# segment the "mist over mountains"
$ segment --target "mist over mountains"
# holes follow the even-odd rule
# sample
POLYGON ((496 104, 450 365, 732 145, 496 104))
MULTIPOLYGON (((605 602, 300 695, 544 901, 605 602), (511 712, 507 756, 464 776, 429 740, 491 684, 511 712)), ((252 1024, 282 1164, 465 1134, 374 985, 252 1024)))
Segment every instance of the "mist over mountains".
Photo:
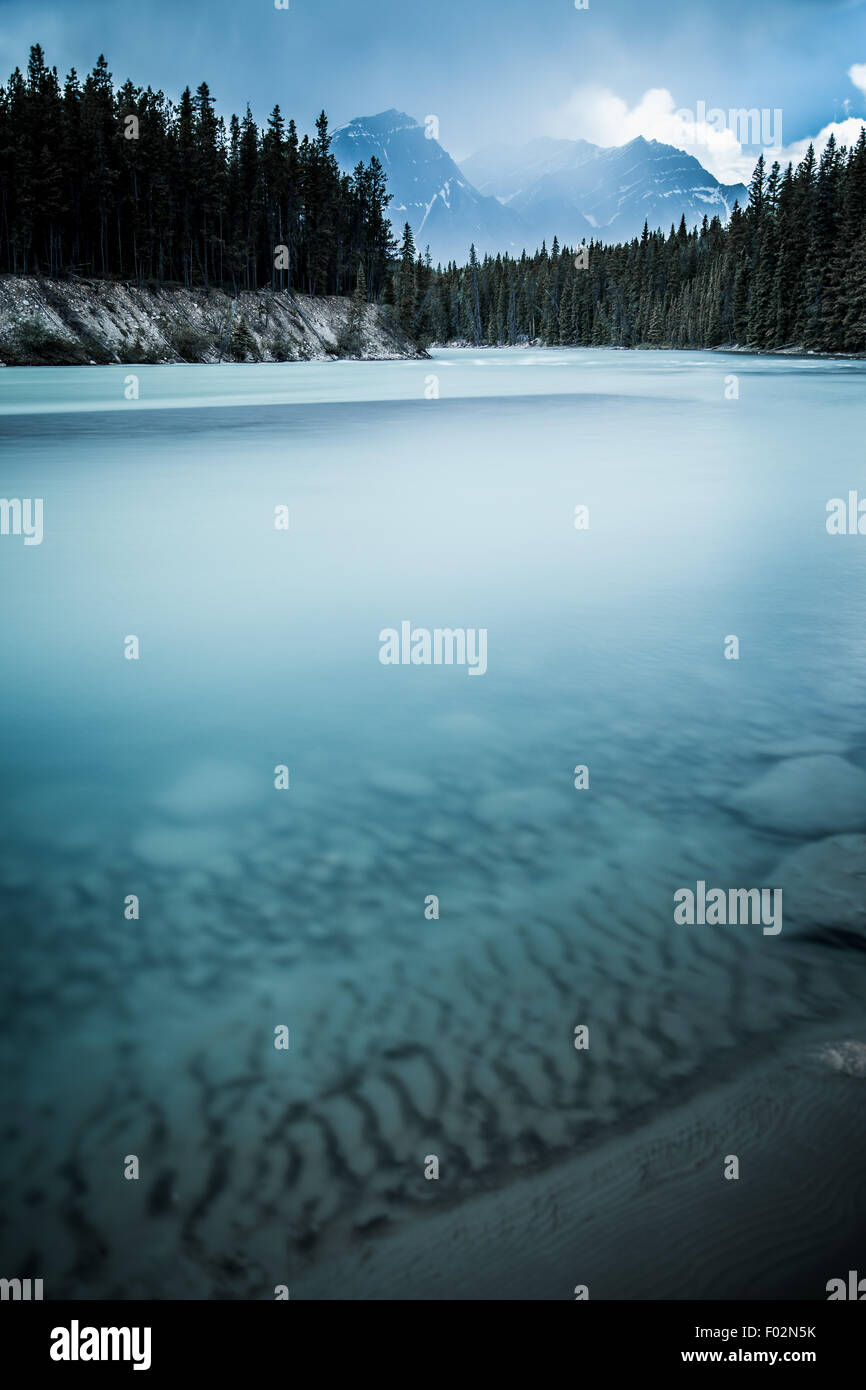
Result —
POLYGON ((429 138, 424 125, 395 109, 355 119, 334 132, 332 150, 345 172, 374 155, 383 163, 393 197, 389 210, 396 233, 408 220, 420 250, 429 245, 433 262, 466 261, 472 243, 479 254, 533 252, 545 240, 549 246, 555 236, 569 245, 592 239, 618 243, 640 235, 646 220, 651 230, 678 225, 682 216, 690 228, 716 216, 726 223, 737 200, 743 208, 749 196, 745 184, 723 185, 692 156, 672 146, 638 137, 622 147, 603 148, 582 140, 536 139, 516 148, 498 144, 481 150, 458 165, 436 138, 429 138))

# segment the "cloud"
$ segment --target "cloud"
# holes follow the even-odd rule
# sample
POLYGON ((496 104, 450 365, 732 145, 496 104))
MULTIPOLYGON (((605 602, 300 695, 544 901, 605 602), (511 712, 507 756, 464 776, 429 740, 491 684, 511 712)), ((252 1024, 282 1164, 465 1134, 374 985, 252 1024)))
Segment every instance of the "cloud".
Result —
MULTIPOLYGON (((666 88, 649 88, 633 107, 609 89, 599 86, 586 86, 576 89, 564 104, 548 115, 545 133, 559 138, 584 139, 602 146, 620 146, 639 136, 675 146, 696 157, 704 167, 723 183, 748 182, 762 147, 769 167, 776 159, 784 169, 789 161, 797 165, 812 142, 819 157, 832 133, 838 144, 853 145, 865 120, 854 117, 828 124, 817 134, 784 147, 782 143, 782 113, 770 110, 754 113, 723 111, 699 103, 695 111, 677 107, 672 93, 666 88)), ((853 64, 848 77, 866 93, 866 64, 853 64)))
POLYGON ((737 182, 742 176, 742 148, 733 131, 716 129, 705 122, 698 122, 696 113, 687 114, 677 109, 673 94, 666 88, 649 88, 633 108, 606 87, 586 86, 574 91, 568 101, 553 114, 550 133, 565 138, 582 138, 603 146, 622 145, 639 136, 684 148, 694 155, 723 182, 737 182))
POLYGON ((866 96, 866 63, 854 63, 848 70, 847 74, 852 83, 866 96))
POLYGON ((835 138, 837 146, 845 145, 849 148, 855 144, 866 121, 864 117, 850 117, 841 122, 833 122, 822 128, 817 135, 803 139, 788 146, 777 152, 773 152, 773 159, 778 159, 783 168, 791 161, 796 167, 805 154, 810 143, 814 146, 816 155, 819 159, 832 133, 835 138))

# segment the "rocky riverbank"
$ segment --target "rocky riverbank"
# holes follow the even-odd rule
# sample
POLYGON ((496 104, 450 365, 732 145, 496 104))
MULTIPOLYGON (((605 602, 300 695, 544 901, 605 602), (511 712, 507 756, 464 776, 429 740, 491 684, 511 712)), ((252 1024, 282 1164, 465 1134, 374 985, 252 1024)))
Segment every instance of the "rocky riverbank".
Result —
POLYGON ((387 309, 367 304, 359 324, 352 324, 351 300, 335 297, 312 297, 267 289, 232 296, 219 289, 189 289, 77 278, 58 279, 0 275, 0 361, 5 365, 104 365, 122 363, 305 361, 342 357, 389 359, 422 356, 389 319, 387 309))

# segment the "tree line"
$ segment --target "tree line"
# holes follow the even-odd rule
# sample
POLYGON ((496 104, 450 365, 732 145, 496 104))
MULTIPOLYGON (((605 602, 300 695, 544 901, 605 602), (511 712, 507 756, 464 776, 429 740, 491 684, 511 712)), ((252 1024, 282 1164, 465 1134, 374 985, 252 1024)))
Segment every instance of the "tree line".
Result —
POLYGON ((465 341, 478 346, 538 342, 550 345, 712 347, 736 344, 766 351, 795 346, 821 352, 866 352, 866 126, 852 148, 838 147, 832 135, 819 161, 811 145, 797 169, 758 159, 745 210, 735 205, 727 227, 716 217, 689 231, 684 218, 667 234, 644 227, 642 236, 624 244, 560 247, 558 240, 531 255, 478 258, 472 248, 467 266, 432 270, 429 260, 415 259, 412 293, 403 286, 404 319, 411 307, 418 335, 426 342, 465 341))
POLYGON ((138 88, 129 80, 117 91, 103 55, 82 83, 73 69, 61 87, 56 68, 48 68, 40 45, 32 47, 25 75, 17 68, 0 92, 0 270, 8 273, 81 276, 245 290, 269 287, 315 294, 352 294, 361 265, 369 298, 379 298, 395 247, 387 214, 389 198, 383 167, 375 158, 343 175, 331 151, 327 117, 321 112, 314 137, 298 136, 294 120, 285 121, 277 105, 261 131, 248 108, 243 118, 218 116, 206 82, 173 103, 160 91, 138 88))
POLYGON ((62 85, 36 44, 24 75, 17 69, 0 92, 0 271, 23 274, 78 275, 240 290, 264 288, 353 296, 352 332, 359 335, 363 304, 380 303, 408 337, 422 347, 438 342, 502 345, 537 342, 551 345, 713 347, 734 344, 765 350, 794 346, 821 351, 866 352, 866 127, 852 148, 838 147, 832 136, 819 160, 811 146, 797 168, 758 160, 745 209, 736 206, 726 227, 716 217, 689 231, 684 218, 666 234, 645 225, 642 237, 618 245, 544 246, 531 253, 478 257, 472 247, 466 265, 433 266, 429 252, 419 255, 408 223, 399 246, 390 229, 386 174, 376 157, 343 175, 331 151, 327 118, 322 111, 311 139, 275 108, 261 131, 248 108, 243 118, 218 116, 206 82, 173 103, 161 93, 126 83, 116 91, 103 56, 82 83, 73 69, 62 85))

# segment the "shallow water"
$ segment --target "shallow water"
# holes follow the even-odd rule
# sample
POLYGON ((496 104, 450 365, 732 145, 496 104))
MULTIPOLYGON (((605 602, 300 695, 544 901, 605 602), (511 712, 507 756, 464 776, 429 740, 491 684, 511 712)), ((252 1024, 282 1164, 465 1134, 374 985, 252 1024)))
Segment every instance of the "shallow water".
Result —
POLYGON ((677 888, 783 886, 790 856, 817 838, 866 830, 866 798, 829 792, 820 830, 798 808, 813 797, 797 756, 866 770, 863 537, 827 535, 826 502, 861 485, 866 363, 669 352, 447 350, 424 362, 10 370, 0 373, 3 496, 44 498, 43 544, 0 536, 6 676, 0 690, 2 813, 5 1269, 46 1279, 46 1296, 269 1297, 280 1282, 302 1297, 306 1273, 358 1240, 374 1243, 444 1207, 588 1151, 781 1049, 850 1033, 862 1017, 864 954, 823 944, 814 919, 822 884, 786 890, 784 930, 674 924, 677 888), (379 632, 407 620, 416 628, 487 629, 487 672, 473 679, 465 666, 381 665, 379 632), (745 815, 728 800, 780 765, 790 773, 778 806, 745 815), (426 1155, 440 1157, 439 1183, 424 1180, 426 1155), (576 1025, 590 1026, 589 1051, 571 1045, 576 1025), (140 1181, 122 1178, 128 1154, 140 1157, 140 1181), (574 790, 575 765, 589 766, 590 789, 574 790), (126 895, 140 897, 140 920, 124 919, 126 895), (289 531, 274 529, 274 507, 289 506, 289 531), (273 1049, 277 1025, 289 1026, 289 1051, 273 1049), (589 530, 574 529, 576 505, 589 506, 589 530), (276 766, 289 767, 290 790, 274 789, 276 766), (124 659, 124 639, 135 634, 141 659, 124 659), (427 895, 439 896, 439 920, 424 918, 427 895), (739 637, 739 661, 724 659, 728 635, 739 637), (123 395, 133 371, 140 399, 123 395))

